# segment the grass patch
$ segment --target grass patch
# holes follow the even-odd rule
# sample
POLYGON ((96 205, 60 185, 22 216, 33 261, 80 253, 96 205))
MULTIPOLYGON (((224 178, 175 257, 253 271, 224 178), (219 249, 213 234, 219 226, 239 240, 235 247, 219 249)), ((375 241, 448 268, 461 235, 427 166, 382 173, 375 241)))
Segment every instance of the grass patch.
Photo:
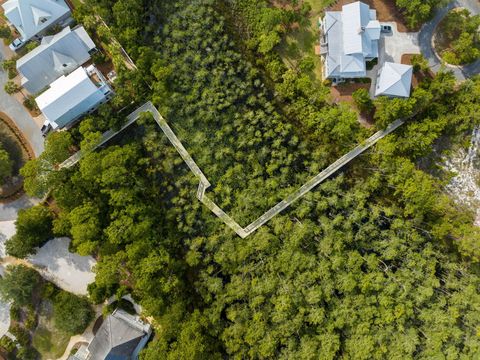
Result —
POLYGON ((309 58, 313 58, 314 67, 311 74, 313 78, 320 82, 322 81, 322 66, 320 56, 315 54, 315 47, 319 42, 319 29, 318 20, 325 8, 336 2, 333 0, 305 0, 311 6, 311 10, 304 22, 300 23, 294 28, 290 30, 280 45, 278 50, 281 57, 287 66, 292 67, 297 67, 303 59, 309 58))
POLYGON ((58 358, 62 356, 68 344, 70 337, 64 333, 49 329, 39 326, 36 330, 33 337, 33 345, 37 351, 41 354, 41 359, 54 359, 58 358))
POLYGON ((53 303, 49 300, 44 300, 39 307, 38 314, 38 325, 33 333, 32 342, 33 347, 40 353, 42 359, 57 359, 63 355, 70 339, 70 336, 64 332, 57 329, 54 323, 53 303))

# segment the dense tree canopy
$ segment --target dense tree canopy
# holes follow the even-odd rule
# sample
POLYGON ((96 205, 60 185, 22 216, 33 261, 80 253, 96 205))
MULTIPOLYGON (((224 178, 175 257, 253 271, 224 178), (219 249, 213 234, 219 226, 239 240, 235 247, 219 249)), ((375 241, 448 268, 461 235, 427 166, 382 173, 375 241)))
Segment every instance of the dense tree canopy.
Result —
POLYGON ((31 305, 33 301, 33 297, 41 291, 41 276, 34 270, 22 265, 17 266, 8 266, 2 279, 0 276, 0 297, 5 301, 13 302, 17 307, 31 305))
POLYGON ((93 319, 94 313, 88 300, 70 293, 62 291, 55 296, 54 303, 54 318, 55 326, 60 330, 71 335, 84 333, 83 332, 93 319))
MULTIPOLYGON (((244 240, 238 237, 196 200, 197 181, 150 117, 146 116, 102 149, 87 154, 77 167, 51 175, 51 166, 64 158, 34 164, 26 175, 32 189, 42 189, 45 173, 59 212, 54 221, 55 234, 72 236, 72 246, 81 253, 97 255, 96 282, 88 287, 93 301, 100 302, 112 295, 130 291, 157 324, 157 336, 142 355, 144 359, 263 358, 295 359, 324 358, 476 358, 480 351, 478 329, 480 322, 478 230, 472 226, 472 214, 452 202, 442 189, 448 174, 434 176, 418 167, 419 161, 429 156, 440 139, 460 137, 480 123, 480 81, 477 77, 457 87, 451 73, 440 73, 432 80, 426 79, 407 100, 379 98, 376 102, 376 126, 381 129, 398 117, 411 117, 407 123, 372 149, 244 240)), ((288 22, 301 11, 272 9, 265 1, 235 1, 187 0, 139 2, 127 0, 89 0, 77 15, 83 23, 94 24, 88 13, 100 13, 137 62, 138 70, 121 77, 147 80, 152 90, 138 89, 156 104, 211 182, 214 200, 243 224, 251 221, 374 130, 360 128, 356 113, 346 106, 329 103, 328 88, 316 84, 304 70, 286 67, 274 49, 288 22), (237 13, 232 20, 230 3, 237 13)), ((83 122, 76 135, 87 150, 99 132, 122 119, 123 106, 131 101, 129 91, 119 90, 116 102, 83 122)), ((53 139, 47 143, 46 155, 68 147, 61 138, 57 148, 53 139)))
POLYGON ((15 225, 17 230, 14 236, 7 240, 6 245, 7 254, 20 258, 24 258, 34 253, 36 247, 42 246, 46 242, 51 239, 53 235, 52 228, 53 215, 50 209, 41 205, 37 205, 31 208, 19 210, 17 219, 15 225))

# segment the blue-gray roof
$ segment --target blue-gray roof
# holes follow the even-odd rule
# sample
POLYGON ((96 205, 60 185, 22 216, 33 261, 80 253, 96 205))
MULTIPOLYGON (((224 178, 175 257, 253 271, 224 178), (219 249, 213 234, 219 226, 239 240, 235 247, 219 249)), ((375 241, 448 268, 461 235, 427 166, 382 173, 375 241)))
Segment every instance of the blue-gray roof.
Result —
POLYGON ((56 35, 44 37, 40 45, 17 61, 17 69, 21 75, 22 79, 22 84, 31 94, 35 94, 39 92, 61 76, 71 72, 90 59, 90 53, 95 47, 94 43, 87 33, 84 28, 80 26, 71 30, 68 26, 56 35))
POLYGON ((378 41, 380 37, 380 25, 376 18, 376 14, 375 10, 371 10, 368 5, 360 1, 342 6, 342 11, 327 11, 323 20, 323 30, 328 42, 328 49, 325 59, 325 73, 327 77, 337 77, 350 78, 366 76, 366 68, 365 59, 378 57, 378 41))

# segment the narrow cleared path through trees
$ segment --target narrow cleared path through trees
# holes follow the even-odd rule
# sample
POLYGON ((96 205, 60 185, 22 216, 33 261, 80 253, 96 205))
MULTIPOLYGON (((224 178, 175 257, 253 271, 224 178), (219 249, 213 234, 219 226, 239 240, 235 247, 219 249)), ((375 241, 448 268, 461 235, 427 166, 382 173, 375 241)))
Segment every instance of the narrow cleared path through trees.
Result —
MULTIPOLYGON (((151 114, 159 126, 190 169, 199 180, 199 185, 196 196, 208 208, 238 235, 243 238, 247 237, 271 219, 314 188, 380 140, 395 130, 406 121, 403 119, 399 119, 391 123, 386 129, 379 131, 333 163, 302 186, 266 212, 246 227, 242 227, 205 194, 206 191, 211 184, 162 116, 151 102, 147 102, 128 116, 126 124, 118 131, 109 131, 105 132, 97 145, 93 147, 90 151, 94 150, 107 142, 139 119, 141 114, 147 112, 151 114)), ((60 168, 68 168, 77 164, 86 153, 79 151, 60 165, 60 168)))

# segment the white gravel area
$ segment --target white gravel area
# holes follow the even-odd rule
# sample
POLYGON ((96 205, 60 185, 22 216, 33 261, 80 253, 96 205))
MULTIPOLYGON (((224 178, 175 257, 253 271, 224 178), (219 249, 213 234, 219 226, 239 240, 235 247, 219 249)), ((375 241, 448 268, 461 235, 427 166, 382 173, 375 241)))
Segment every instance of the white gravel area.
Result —
POLYGON ((28 261, 37 268, 38 268, 44 277, 54 283, 61 288, 65 290, 76 294, 83 295, 87 295, 87 286, 94 281, 95 275, 92 270, 96 262, 91 256, 82 256, 69 252, 70 239, 66 238, 56 238, 51 240, 38 250, 36 255, 30 257, 28 261))

